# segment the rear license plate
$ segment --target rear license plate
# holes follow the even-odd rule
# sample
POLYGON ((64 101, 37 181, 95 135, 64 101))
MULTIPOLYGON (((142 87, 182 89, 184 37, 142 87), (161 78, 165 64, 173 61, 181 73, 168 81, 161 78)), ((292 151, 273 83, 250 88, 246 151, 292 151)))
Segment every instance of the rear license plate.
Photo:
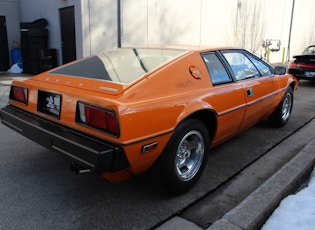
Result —
POLYGON ((305 76, 308 77, 315 77, 315 72, 305 72, 305 76))
POLYGON ((51 116, 55 117, 59 119, 60 118, 61 102, 61 95, 59 94, 38 90, 38 96, 37 109, 38 111, 51 116))

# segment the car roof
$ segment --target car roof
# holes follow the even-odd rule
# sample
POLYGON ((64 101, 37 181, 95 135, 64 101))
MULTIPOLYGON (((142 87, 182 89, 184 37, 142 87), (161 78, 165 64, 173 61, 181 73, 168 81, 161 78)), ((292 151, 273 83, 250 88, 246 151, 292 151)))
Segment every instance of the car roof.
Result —
POLYGON ((146 49, 144 48, 153 49, 159 49, 157 48, 170 49, 183 50, 192 51, 203 52, 208 51, 227 50, 233 49, 234 50, 243 50, 243 49, 235 47, 227 47, 221 46, 223 47, 209 46, 202 46, 184 45, 176 45, 168 44, 164 44, 162 45, 156 45, 138 46, 132 46, 120 47, 123 48, 141 48, 146 49))

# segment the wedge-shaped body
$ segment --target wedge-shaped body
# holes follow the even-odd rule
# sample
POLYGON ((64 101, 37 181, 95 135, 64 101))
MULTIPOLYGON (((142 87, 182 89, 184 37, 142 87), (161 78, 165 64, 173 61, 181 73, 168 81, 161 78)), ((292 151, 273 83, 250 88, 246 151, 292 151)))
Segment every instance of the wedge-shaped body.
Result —
POLYGON ((75 171, 85 169, 95 172, 112 181, 120 181, 134 175, 140 174, 153 167, 164 185, 171 193, 182 193, 192 187, 200 177, 209 149, 267 117, 274 126, 284 126, 290 117, 293 101, 293 93, 297 86, 297 81, 293 76, 286 74, 284 68, 272 66, 251 53, 241 49, 202 49, 165 47, 143 48, 122 48, 100 53, 96 55, 30 78, 22 82, 15 81, 11 88, 9 105, 1 110, 2 123, 34 141, 68 158, 75 171))

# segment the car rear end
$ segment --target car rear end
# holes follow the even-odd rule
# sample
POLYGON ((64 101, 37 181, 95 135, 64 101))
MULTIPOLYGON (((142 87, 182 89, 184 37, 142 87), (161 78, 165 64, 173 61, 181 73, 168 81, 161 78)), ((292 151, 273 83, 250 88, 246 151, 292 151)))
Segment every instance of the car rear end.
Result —
POLYGON ((288 73, 292 74, 293 75, 298 79, 304 79, 311 80, 315 80, 315 53, 306 53, 302 55, 297 55, 293 57, 293 59, 290 63, 288 69, 288 73))
MULTIPOLYGON (((121 50, 110 53, 101 53, 84 60, 76 62, 30 78, 22 82, 16 81, 12 85, 9 98, 9 105, 0 110, 1 121, 5 125, 32 140, 53 151, 69 159, 75 171, 82 169, 100 173, 105 177, 113 181, 119 181, 129 177, 131 173, 141 173, 152 159, 146 159, 142 162, 135 158, 131 160, 129 154, 134 151, 134 143, 140 145, 141 141, 131 141, 130 137, 134 132, 121 132, 121 126, 127 127, 129 122, 124 113, 125 103, 119 99, 124 92, 143 80, 153 70, 166 63, 171 59, 186 51, 160 50, 155 51, 136 49, 121 50), (142 168, 127 170, 133 167, 132 162, 137 162, 142 168), (157 53, 156 57, 161 60, 152 60, 157 53)), ((146 143, 140 146, 144 153, 161 147, 167 142, 168 138, 160 136, 161 141, 159 146, 147 138, 146 143)))
POLYGON ((42 75, 22 82, 13 82, 9 96, 10 104, 1 110, 1 119, 3 124, 11 128, 26 137, 40 144, 45 147, 66 157, 74 164, 79 165, 86 169, 99 173, 105 171, 110 172, 114 172, 130 167, 124 152, 120 145, 114 141, 119 135, 119 127, 117 115, 117 105, 109 100, 100 103, 100 93, 90 91, 86 89, 81 89, 52 82, 58 78, 61 82, 62 77, 55 77, 46 75, 42 75), (95 97, 94 104, 90 100, 95 97), (107 141, 103 140, 105 136, 107 141))

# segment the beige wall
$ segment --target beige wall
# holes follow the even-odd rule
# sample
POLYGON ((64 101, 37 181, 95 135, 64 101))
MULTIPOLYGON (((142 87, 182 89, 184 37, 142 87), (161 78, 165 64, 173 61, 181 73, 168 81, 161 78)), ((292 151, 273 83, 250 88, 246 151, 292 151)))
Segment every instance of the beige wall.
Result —
MULTIPOLYGON (((277 39, 281 40, 281 51, 270 53, 270 61, 275 62, 282 61, 283 50, 286 56, 287 52, 292 6, 293 0, 226 0, 222 1, 210 0, 174 0, 170 1, 164 0, 137 0, 137 4, 132 0, 122 0, 123 14, 123 45, 144 44, 150 45, 159 44, 177 44, 223 46, 234 46, 246 48, 263 55, 265 51, 261 45, 263 40, 270 39, 277 39)), ((315 30, 313 30, 315 4, 315 0, 296 0, 295 5, 294 20, 291 38, 291 56, 302 51, 305 46, 315 41, 315 30)))
MULTIPOLYGON (((121 0, 121 36, 122 46, 141 45, 174 44, 187 45, 234 46, 247 48, 262 56, 265 52, 261 45, 263 40, 270 39, 281 39, 281 51, 270 53, 270 62, 282 62, 283 48, 286 56, 287 52, 292 5, 294 0, 227 0, 221 1, 211 0, 121 0)), ((87 56, 105 49, 116 47, 118 38, 117 21, 117 0, 56 0, 52 1, 38 0, 21 0, 21 21, 32 21, 42 17, 48 18, 50 34, 50 48, 61 49, 60 41, 59 8, 75 5, 77 58, 87 56)), ((315 0, 296 0, 294 18, 291 39, 291 49, 290 56, 301 52, 305 46, 311 43, 315 43, 315 33, 313 29, 315 6, 315 0)))

